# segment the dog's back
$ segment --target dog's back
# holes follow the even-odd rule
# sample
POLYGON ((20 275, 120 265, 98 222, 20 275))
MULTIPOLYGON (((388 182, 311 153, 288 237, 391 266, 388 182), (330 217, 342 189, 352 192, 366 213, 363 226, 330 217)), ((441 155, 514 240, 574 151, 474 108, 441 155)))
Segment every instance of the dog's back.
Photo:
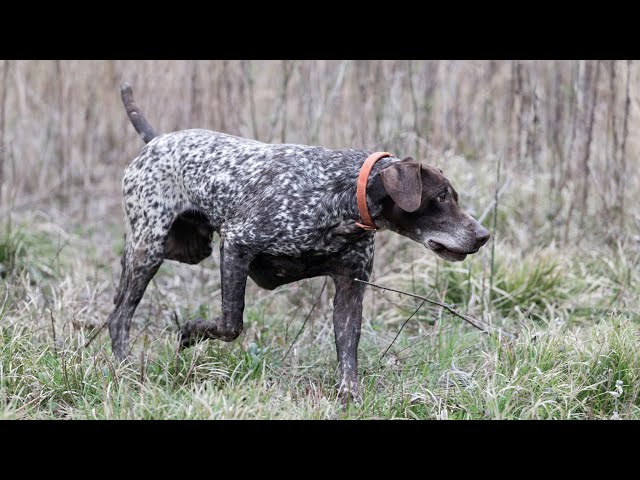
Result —
MULTIPOLYGON (((333 150, 321 147, 295 144, 270 144, 203 129, 189 129, 165 134, 153 138, 134 161, 126 169, 123 182, 125 197, 131 197, 132 192, 138 190, 140 203, 177 210, 205 212, 213 229, 218 232, 228 219, 242 219, 235 228, 242 231, 242 237, 253 243, 257 241, 270 252, 276 254, 293 254, 311 249, 318 241, 323 226, 333 226, 349 217, 355 218, 355 182, 361 162, 371 153, 363 150, 333 150)), ((131 201, 129 207, 133 211, 137 202, 131 201)), ((127 210, 128 216, 137 216, 135 212, 127 210)), ((236 231, 225 231, 226 235, 234 235, 236 231)))

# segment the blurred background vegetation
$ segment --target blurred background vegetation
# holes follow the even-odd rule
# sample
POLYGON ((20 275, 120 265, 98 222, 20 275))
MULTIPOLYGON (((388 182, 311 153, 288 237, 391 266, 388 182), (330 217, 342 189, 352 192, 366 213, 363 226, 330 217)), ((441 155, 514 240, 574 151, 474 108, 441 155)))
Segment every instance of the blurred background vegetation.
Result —
POLYGON ((3 211, 16 207, 26 208, 51 203, 87 218, 109 197, 118 196, 121 171, 141 148, 121 106, 118 86, 124 78, 132 84, 139 104, 159 133, 198 126, 265 141, 316 144, 337 148, 385 149, 447 167, 447 155, 463 156, 470 164, 464 175, 489 176, 494 181, 497 160, 502 159, 502 179, 509 179, 517 208, 509 214, 519 223, 527 225, 531 243, 587 240, 601 242, 624 237, 639 221, 633 200, 638 188, 637 162, 640 146, 639 67, 630 61, 97 61, 4 61, 0 68, 0 173, 3 211))

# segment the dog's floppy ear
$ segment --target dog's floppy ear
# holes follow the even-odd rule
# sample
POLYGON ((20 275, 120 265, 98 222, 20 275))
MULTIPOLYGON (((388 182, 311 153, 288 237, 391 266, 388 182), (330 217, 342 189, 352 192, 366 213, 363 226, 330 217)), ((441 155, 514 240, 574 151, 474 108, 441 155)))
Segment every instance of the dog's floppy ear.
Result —
POLYGON ((420 207, 422 194, 421 167, 420 163, 416 162, 411 159, 406 159, 402 161, 394 163, 385 169, 381 170, 379 174, 382 180, 385 189, 395 203, 403 210, 407 212, 412 212, 416 210, 420 207))

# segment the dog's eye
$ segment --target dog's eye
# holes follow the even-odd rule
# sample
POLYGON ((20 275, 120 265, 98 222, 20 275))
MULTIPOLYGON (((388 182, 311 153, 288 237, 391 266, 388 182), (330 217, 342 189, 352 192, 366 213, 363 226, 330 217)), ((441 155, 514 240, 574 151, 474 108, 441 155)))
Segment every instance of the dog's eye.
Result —
POLYGON ((447 194, 445 193, 441 193, 437 198, 438 202, 444 202, 446 200, 447 196, 447 194))

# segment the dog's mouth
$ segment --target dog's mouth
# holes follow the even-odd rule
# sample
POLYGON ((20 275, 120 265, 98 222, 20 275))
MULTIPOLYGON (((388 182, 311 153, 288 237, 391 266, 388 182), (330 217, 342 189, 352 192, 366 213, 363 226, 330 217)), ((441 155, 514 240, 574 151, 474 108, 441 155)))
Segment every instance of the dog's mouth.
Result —
POLYGON ((450 261, 463 261, 467 255, 476 253, 479 249, 471 251, 464 251, 457 249, 453 249, 449 248, 442 244, 433 240, 428 240, 428 247, 433 251, 439 256, 444 259, 450 261))

